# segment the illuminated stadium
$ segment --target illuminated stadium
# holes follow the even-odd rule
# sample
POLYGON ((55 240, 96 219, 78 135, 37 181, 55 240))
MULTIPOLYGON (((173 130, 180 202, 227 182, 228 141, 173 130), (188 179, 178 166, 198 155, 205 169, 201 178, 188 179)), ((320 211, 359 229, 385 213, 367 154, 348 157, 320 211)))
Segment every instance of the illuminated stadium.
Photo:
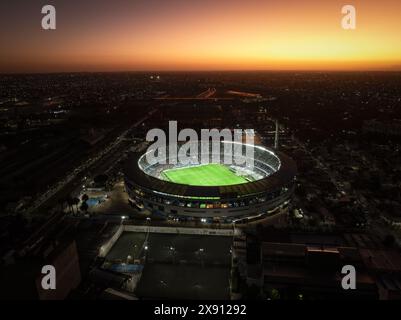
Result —
MULTIPOLYGON (((145 152, 131 152, 125 165, 125 183, 131 204, 145 213, 162 216, 168 218, 186 220, 199 220, 203 222, 218 221, 222 223, 246 223, 276 215, 284 210, 290 201, 293 192, 296 169, 295 162, 283 153, 261 146, 254 146, 251 159, 246 152, 247 145, 243 143, 222 141, 218 153, 210 145, 209 152, 199 153, 198 159, 192 159, 194 164, 173 164, 167 159, 166 163, 149 163, 145 152), (227 154, 227 146, 238 149, 238 144, 242 151, 239 161, 232 161, 228 165, 225 157, 233 157, 232 153, 227 154), (205 154, 210 158, 204 163, 205 154), (252 160, 252 166, 246 160, 252 160)), ((200 150, 205 150, 200 147, 201 142, 197 142, 200 150)))

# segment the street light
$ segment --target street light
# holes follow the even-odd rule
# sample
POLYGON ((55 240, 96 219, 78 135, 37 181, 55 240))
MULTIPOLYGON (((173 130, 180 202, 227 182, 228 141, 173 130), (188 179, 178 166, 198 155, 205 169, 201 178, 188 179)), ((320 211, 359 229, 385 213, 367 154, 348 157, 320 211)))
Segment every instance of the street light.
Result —
POLYGON ((204 267, 203 255, 204 249, 205 248, 200 248, 199 251, 199 256, 202 268, 203 267, 204 267))
POLYGON ((174 247, 173 246, 169 246, 171 247, 169 248, 172 256, 172 262, 175 263, 175 254, 176 252, 174 247))

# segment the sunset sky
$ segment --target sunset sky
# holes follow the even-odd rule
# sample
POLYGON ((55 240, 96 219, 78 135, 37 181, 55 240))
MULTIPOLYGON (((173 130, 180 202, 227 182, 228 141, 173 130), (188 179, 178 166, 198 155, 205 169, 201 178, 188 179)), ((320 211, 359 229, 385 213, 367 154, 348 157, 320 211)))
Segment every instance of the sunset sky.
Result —
POLYGON ((0 73, 22 72, 98 71, 141 70, 388 70, 401 70, 401 0, 363 0, 359 1, 317 0, 200 0, 116 0, 112 1, 94 0, 67 1, 3 0, 0 4, 0 73), (46 4, 55 5, 57 12, 57 29, 53 31, 41 30, 41 7, 46 4), (346 4, 355 5, 357 12, 357 30, 343 30, 341 26, 341 7, 346 4))

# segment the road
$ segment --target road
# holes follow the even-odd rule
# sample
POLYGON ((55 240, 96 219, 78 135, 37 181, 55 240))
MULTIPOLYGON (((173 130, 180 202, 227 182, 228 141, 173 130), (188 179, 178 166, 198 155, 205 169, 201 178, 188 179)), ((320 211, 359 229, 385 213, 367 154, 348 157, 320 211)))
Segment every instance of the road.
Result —
POLYGON ((72 171, 68 173, 64 178, 51 187, 44 193, 34 201, 32 205, 25 211, 25 214, 29 215, 33 213, 42 207, 56 195, 62 191, 66 186, 74 182, 78 177, 86 172, 91 168, 96 165, 107 156, 112 153, 116 153, 117 149, 124 141, 129 132, 137 127, 152 116, 158 109, 153 109, 143 117, 136 122, 126 130, 121 133, 115 140, 103 149, 96 155, 90 158, 83 163, 72 171))
POLYGON ((208 99, 212 97, 216 92, 216 89, 214 88, 208 88, 207 90, 199 94, 196 98, 201 99, 208 99))

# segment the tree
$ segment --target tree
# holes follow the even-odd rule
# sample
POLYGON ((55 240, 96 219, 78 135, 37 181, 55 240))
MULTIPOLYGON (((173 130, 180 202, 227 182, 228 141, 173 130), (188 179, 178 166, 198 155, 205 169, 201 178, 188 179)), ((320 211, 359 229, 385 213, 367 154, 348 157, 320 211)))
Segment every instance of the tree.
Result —
POLYGON ((60 212, 63 212, 64 210, 64 206, 66 202, 66 200, 62 198, 61 198, 57 200, 58 205, 59 205, 60 212))
POLYGON ((82 202, 81 207, 80 205, 80 210, 86 213, 89 207, 87 203, 86 202, 82 202))
POLYGON ((77 205, 78 205, 80 201, 79 198, 75 197, 72 199, 72 204, 75 205, 77 210, 76 210, 78 213, 78 209, 77 205))
POLYGON ((277 289, 273 288, 270 293, 270 298, 273 300, 279 300, 281 298, 280 293, 277 289))
POLYGON ((69 208, 70 208, 70 212, 74 213, 73 203, 74 205, 72 197, 68 196, 66 200, 67 203, 69 208))
POLYGON ((87 194, 83 194, 81 198, 82 202, 87 202, 85 201, 89 200, 89 196, 87 194))

